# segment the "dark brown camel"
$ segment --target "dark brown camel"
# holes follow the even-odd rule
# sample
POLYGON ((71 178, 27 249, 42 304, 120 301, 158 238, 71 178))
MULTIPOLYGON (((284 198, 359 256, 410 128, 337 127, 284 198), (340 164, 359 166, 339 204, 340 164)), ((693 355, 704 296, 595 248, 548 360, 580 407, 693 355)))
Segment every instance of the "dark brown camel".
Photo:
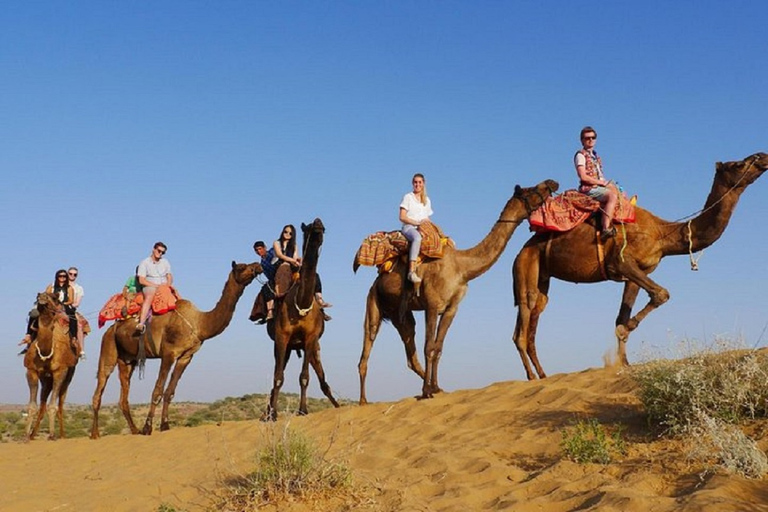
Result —
POLYGON ((320 248, 323 242, 325 228, 321 220, 317 217, 309 226, 302 223, 303 239, 303 255, 299 281, 291 287, 282 300, 275 305, 275 317, 267 323, 268 334, 274 342, 274 355, 275 361, 274 376, 269 405, 263 419, 273 421, 277 419, 277 406, 279 393, 284 381, 284 372, 292 350, 305 354, 299 381, 301 390, 299 414, 307 415, 307 389, 309 381, 309 364, 311 364, 318 378, 322 391, 335 407, 340 407, 333 395, 326 379, 320 356, 320 338, 324 331, 325 319, 322 311, 315 301, 315 287, 320 248))
POLYGON ((390 320, 398 332, 404 344, 408 367, 423 379, 421 398, 431 398, 433 394, 441 391, 438 384, 438 366, 447 332, 467 291, 469 281, 482 275, 498 260, 516 228, 559 187, 556 181, 547 180, 534 187, 528 188, 515 187, 514 195, 507 202, 498 219, 484 239, 474 247, 466 250, 458 250, 447 245, 442 258, 425 261, 417 271, 422 279, 419 295, 413 294, 413 286, 405 278, 408 265, 399 260, 391 272, 379 274, 371 287, 367 298, 364 331, 363 349, 358 367, 360 379, 360 405, 367 404, 365 385, 370 353, 383 319, 390 320), (421 367, 416 352, 414 311, 425 311, 426 326, 424 352, 426 371, 421 367))
POLYGON ((260 263, 236 264, 233 260, 232 269, 224 286, 221 298, 211 311, 204 312, 197 309, 191 301, 179 300, 176 309, 168 313, 154 317, 149 324, 147 332, 152 335, 141 337, 136 331, 136 318, 118 322, 109 327, 103 336, 98 368, 96 389, 92 398, 93 416, 91 439, 99 438, 98 416, 103 392, 109 377, 117 364, 121 388, 119 405, 126 419, 132 434, 140 433, 133 421, 128 400, 132 375, 138 363, 138 351, 140 338, 143 343, 147 359, 161 358, 161 365, 152 395, 149 412, 141 433, 147 435, 152 433, 155 409, 162 399, 160 431, 169 430, 168 409, 183 373, 204 341, 221 334, 231 321, 236 305, 244 290, 262 270, 260 263), (170 373, 171 377, 167 387, 164 386, 170 373))
POLYGON ((688 222, 671 222, 660 219, 642 208, 636 208, 636 222, 619 227, 615 238, 608 239, 603 245, 604 265, 603 271, 598 260, 598 248, 594 225, 585 223, 568 232, 552 234, 543 233, 534 235, 522 248, 513 265, 514 293, 518 314, 513 338, 529 379, 535 379, 530 363, 534 365, 539 378, 546 377, 537 357, 535 339, 538 321, 547 304, 550 279, 554 278, 575 283, 591 283, 609 280, 625 282, 622 300, 616 322, 619 361, 627 366, 626 345, 629 335, 650 312, 669 300, 669 292, 647 276, 657 268, 661 259, 667 256, 689 254, 702 250, 717 241, 727 226, 738 200, 746 188, 761 176, 768 166, 768 153, 757 153, 741 161, 716 164, 714 183, 701 212, 688 222), (648 293, 650 300, 634 317, 630 316, 640 288, 648 293))
POLYGON ((39 293, 37 297, 38 329, 36 338, 30 345, 24 357, 24 363, 29 390, 29 399, 26 431, 28 441, 36 436, 43 417, 46 412, 48 398, 50 395, 49 426, 49 439, 55 439, 55 425, 52 410, 55 406, 59 427, 59 437, 64 438, 63 408, 69 386, 75 373, 76 366, 79 360, 71 344, 67 315, 61 312, 60 304, 55 295, 48 293, 39 293), (37 393, 40 383, 40 407, 35 415, 37 393))

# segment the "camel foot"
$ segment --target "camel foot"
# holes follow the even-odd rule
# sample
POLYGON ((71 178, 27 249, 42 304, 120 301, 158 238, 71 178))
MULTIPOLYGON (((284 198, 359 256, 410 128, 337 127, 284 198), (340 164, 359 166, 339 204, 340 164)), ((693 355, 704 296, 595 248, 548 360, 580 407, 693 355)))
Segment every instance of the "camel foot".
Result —
POLYGON ((162 422, 160 426, 160 431, 166 431, 170 430, 170 426, 168 422, 162 422))
POLYGON ((304 409, 301 409, 296 413, 300 416, 307 416, 308 414, 308 410, 304 409))
POLYGON ((367 405, 368 403, 367 399, 363 398, 362 397, 359 401, 359 405, 362 406, 367 405))
POLYGON ((98 433, 91 433, 90 438, 92 440, 98 440, 100 438, 100 434, 98 433))
POLYGON ((145 425, 141 431, 140 433, 143 435, 151 435, 153 429, 151 424, 145 424, 145 425))
POLYGON ((276 410, 275 410, 270 407, 267 411, 265 411, 260 420, 263 422, 277 421, 277 414, 276 410))
POLYGON ((615 335, 620 343, 624 343, 628 340, 629 332, 628 328, 623 324, 616 326, 615 335))

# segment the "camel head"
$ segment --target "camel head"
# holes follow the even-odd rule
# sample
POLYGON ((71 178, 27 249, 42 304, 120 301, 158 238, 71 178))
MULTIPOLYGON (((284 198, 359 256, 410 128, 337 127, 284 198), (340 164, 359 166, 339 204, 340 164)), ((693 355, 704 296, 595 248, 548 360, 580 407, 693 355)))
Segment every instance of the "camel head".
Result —
POLYGON ((727 187, 742 190, 755 181, 768 169, 768 153, 757 153, 748 157, 741 161, 729 162, 716 162, 716 176, 723 180, 723 184, 727 187))
POLYGON ((237 263, 232 260, 232 274, 236 282, 241 285, 246 286, 252 282, 257 275, 261 274, 263 270, 260 263, 256 262, 248 264, 237 263))
POLYGON ((301 225, 304 241, 304 253, 308 249, 309 240, 314 240, 314 245, 319 248, 323 242, 323 237, 325 230, 323 223, 320 218, 316 218, 311 224, 307 225, 303 223, 301 225))
POLYGON ((528 215, 542 205, 548 197, 558 190, 559 186, 559 182, 549 179, 533 187, 523 188, 518 185, 515 186, 514 194, 512 199, 517 199, 523 202, 528 215))
POLYGON ((34 311, 38 311, 38 315, 48 312, 51 314, 54 314, 59 311, 60 307, 60 303, 55 294, 44 292, 42 292, 37 294, 36 307, 34 311))

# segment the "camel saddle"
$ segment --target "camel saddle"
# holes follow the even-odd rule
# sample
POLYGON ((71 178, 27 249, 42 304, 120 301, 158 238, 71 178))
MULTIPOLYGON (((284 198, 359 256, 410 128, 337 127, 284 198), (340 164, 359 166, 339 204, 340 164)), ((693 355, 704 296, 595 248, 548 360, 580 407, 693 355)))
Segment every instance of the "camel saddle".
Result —
MULTIPOLYGON (((285 263, 279 265, 275 273, 274 282, 268 283, 274 295, 274 300, 278 301, 283 299, 294 283, 298 281, 300 274, 294 271, 289 264, 285 263)), ((257 295, 249 317, 252 322, 262 318, 266 318, 267 312, 266 302, 261 291, 257 295)))
MULTIPOLYGON (((536 232, 560 232, 569 231, 585 221, 592 215, 600 211, 600 202, 574 189, 553 197, 547 198, 542 206, 532 212, 529 218, 530 230, 536 232)), ((637 196, 629 198, 622 191, 614 215, 614 222, 625 223, 635 223, 635 207, 637 196)))
MULTIPOLYGON (((361 265, 370 266, 377 266, 380 272, 386 272, 390 271, 395 260, 408 252, 409 242, 400 230, 387 232, 380 231, 367 236, 362 242, 354 258, 353 269, 355 273, 361 265)), ((425 222, 418 227, 422 237, 420 254, 422 258, 442 258, 446 246, 455 246, 452 240, 444 235, 440 227, 432 222, 425 222)))
MULTIPOLYGON (((103 327, 107 321, 114 320, 124 320, 140 312, 143 301, 143 295, 139 293, 129 295, 128 300, 120 293, 112 296, 102 308, 99 313, 98 318, 99 329, 103 327)), ((160 315, 176 309, 176 304, 181 298, 177 291, 174 287, 167 285, 160 285, 157 290, 152 303, 152 310, 153 314, 160 315)))

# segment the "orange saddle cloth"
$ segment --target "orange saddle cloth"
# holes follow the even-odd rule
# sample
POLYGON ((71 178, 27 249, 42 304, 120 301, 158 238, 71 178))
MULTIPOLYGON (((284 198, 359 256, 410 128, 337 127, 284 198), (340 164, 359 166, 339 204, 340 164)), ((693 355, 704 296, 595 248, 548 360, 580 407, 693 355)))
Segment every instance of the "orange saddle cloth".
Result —
MULTIPOLYGON (((98 320, 99 329, 103 327, 107 321, 121 319, 125 319, 140 312, 143 301, 143 296, 141 293, 129 294, 127 301, 121 292, 112 296, 102 308, 99 313, 98 320)), ((176 304, 181 298, 176 289, 168 285, 160 285, 153 299, 152 306, 153 313, 160 315, 172 310, 176 309, 176 304)))
MULTIPOLYGON (((355 271, 362 265, 369 266, 380 266, 397 258, 402 254, 407 253, 409 242, 400 230, 387 232, 381 231, 371 234, 363 240, 355 256, 353 267, 355 271)), ((444 235, 439 226, 430 222, 426 222, 419 226, 419 231, 422 236, 422 241, 420 253, 424 258, 441 258, 447 245, 454 246, 453 241, 444 235)))
MULTIPOLYGON (((576 190, 568 190, 555 197, 549 197, 542 206, 532 212, 529 218, 530 230, 537 232, 560 232, 569 231, 585 221, 594 213, 600 210, 600 202, 576 190)), ((625 223, 635 223, 635 210, 636 196, 629 198, 622 192, 619 199, 614 215, 614 222, 625 223)))

